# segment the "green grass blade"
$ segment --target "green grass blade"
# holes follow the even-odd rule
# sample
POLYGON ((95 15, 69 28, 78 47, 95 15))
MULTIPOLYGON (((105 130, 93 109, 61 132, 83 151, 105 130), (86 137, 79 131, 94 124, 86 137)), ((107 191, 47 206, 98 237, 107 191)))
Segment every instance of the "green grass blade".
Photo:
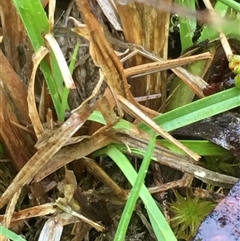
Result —
MULTIPOLYGON (((167 131, 171 131, 190 124, 201 120, 218 114, 223 112, 234 108, 240 106, 240 90, 235 87, 228 90, 223 91, 196 101, 163 114, 156 117, 154 121, 167 131)), ((89 120, 95 121, 102 124, 106 124, 106 123, 102 115, 99 111, 95 111, 89 118, 89 120)), ((117 129, 123 129, 128 130, 132 128, 132 124, 124 120, 120 120, 114 128, 117 129)), ((139 126, 143 131, 150 133, 151 129, 145 123, 140 123, 139 126)))
MULTIPOLYGON (((193 44, 192 42, 192 38, 195 30, 196 28, 196 19, 192 18, 185 17, 179 16, 179 28, 181 43, 182 48, 182 52, 183 52, 193 44)), ((175 0, 176 4, 186 7, 191 10, 194 11, 195 11, 195 1, 193 0, 175 0)))
MULTIPOLYGON (((168 112, 158 116, 154 119, 157 124, 161 125, 161 127, 167 131, 171 131, 190 124, 223 112, 234 108, 240 106, 240 90, 234 87, 228 90, 223 91, 196 101, 184 106, 168 112)), ((106 123, 101 113, 96 111, 89 117, 89 121, 90 120, 98 122, 102 124, 106 124, 106 123)), ((119 129, 123 129, 128 130, 132 128, 132 124, 124 120, 120 120, 114 128, 119 129)), ((140 123, 139 126, 141 129, 149 133, 151 132, 151 128, 149 128, 145 123, 140 123)))
MULTIPOLYGON (((240 90, 235 87, 228 90, 223 91, 207 97, 201 99, 186 105, 173 110, 154 118, 154 121, 167 131, 171 131, 190 124, 201 120, 218 114, 234 108, 240 106, 240 90)), ((147 133, 152 133, 152 130, 146 124, 142 123, 138 126, 147 133)))
MULTIPOLYGON (((41 46, 45 46, 44 40, 43 36, 49 32, 49 23, 45 12, 43 8, 40 0, 29 1, 21 0, 12 0, 20 17, 21 18, 27 32, 35 53, 41 46)), ((64 121, 64 115, 61 110, 62 106, 62 95, 65 90, 63 83, 63 79, 57 62, 54 54, 50 51, 49 63, 46 58, 40 63, 40 68, 42 71, 48 86, 53 102, 55 108, 59 119, 64 121)))
POLYGON ((74 70, 77 59, 78 52, 80 47, 80 45, 81 44, 77 43, 74 49, 71 59, 69 66, 70 73, 72 74, 74 70))
POLYGON ((16 234, 10 230, 9 230, 2 226, 0 226, 0 235, 4 235, 3 236, 10 239, 14 241, 27 241, 24 239, 20 236, 16 234))
MULTIPOLYGON (((194 98, 195 94, 191 88, 187 85, 177 76, 175 76, 171 84, 171 88, 170 90, 172 94, 168 104, 166 107, 166 110, 169 111, 180 107, 192 102, 193 98, 194 98)), ((201 61, 196 61, 190 64, 187 68, 187 70, 191 73, 196 76, 203 77, 203 71, 204 71, 207 60, 199 60, 201 61)), ((207 51, 211 53, 211 49, 209 47, 207 51)))
POLYGON ((218 2, 220 2, 232 8, 233 9, 237 10, 235 11, 240 11, 240 3, 236 2, 238 1, 230 0, 218 0, 218 2))
MULTIPOLYGON (((157 225, 158 230, 154 230, 156 235, 160 234, 162 235, 158 237, 158 240, 165 241, 177 241, 171 229, 165 219, 148 190, 145 186, 144 184, 143 184, 140 191, 140 197, 142 200, 148 212, 154 220, 157 225)), ((110 145, 109 147, 98 151, 93 155, 107 155, 117 164, 131 184, 133 186, 137 177, 137 173, 136 172, 129 161, 123 153, 117 149, 114 145, 110 145)))
MULTIPOLYGON (((214 27, 207 25, 206 26, 205 25, 201 34, 201 36, 198 41, 199 42, 201 42, 207 39, 210 40, 212 40, 218 37, 218 33, 214 27)), ((214 9, 220 16, 224 17, 226 15, 228 8, 229 7, 220 2, 217 2, 214 7, 214 9)), ((219 26, 223 28, 223 32, 225 28, 224 26, 223 26, 219 26)))
MULTIPOLYGON (((194 152, 201 156, 230 156, 229 151, 215 144, 205 140, 178 140, 185 146, 190 149, 194 152)), ((185 155, 185 153, 177 147, 170 142, 165 140, 159 140, 161 144, 165 146, 171 150, 176 153, 185 155)))
MULTIPOLYGON (((62 94, 62 103, 61 107, 60 116, 64 116, 65 114, 65 112, 68 107, 68 98, 69 92, 70 92, 68 88, 65 88, 62 94)), ((75 64, 77 60, 78 51, 80 46, 80 45, 81 44, 77 43, 74 49, 74 50, 69 66, 70 73, 72 74, 74 70, 75 64)))
POLYGON ((155 144, 155 134, 151 139, 147 150, 142 163, 138 174, 135 182, 133 186, 126 204, 120 220, 114 240, 115 241, 121 241, 125 238, 128 226, 129 226, 130 220, 132 216, 133 211, 134 211, 141 187, 144 182, 149 165, 150 164, 155 144))
MULTIPOLYGON (((179 140, 180 142, 197 154, 201 156, 230 156, 229 151, 217 145, 206 140, 179 140)), ((173 144, 166 140, 159 140, 160 143, 164 146, 176 153, 180 154, 185 155, 185 153, 173 144)), ((144 156, 146 150, 142 150, 134 148, 130 148, 132 153, 137 154, 135 155, 140 155, 144 156)), ((124 145, 120 144, 116 144, 116 147, 120 150, 125 153, 126 153, 130 150, 124 145)))
POLYGON ((240 24, 240 20, 239 18, 235 20, 230 22, 229 25, 223 26, 223 31, 225 34, 226 35, 231 38, 240 39, 240 32, 239 28, 240 24))
MULTIPOLYGON (((231 88, 231 89, 223 91, 205 98, 199 100, 161 115, 154 119, 157 124, 167 131, 171 131, 190 124, 212 116, 234 108, 240 106, 240 90, 237 88, 231 88)), ((194 141, 183 141, 189 148, 200 155, 206 156, 211 155, 228 155, 228 151, 225 150, 209 142, 199 141, 192 142, 194 141)), ((120 120, 114 128, 120 130, 124 129, 126 131, 132 129, 132 124, 124 120, 120 120)), ((100 123, 105 124, 105 121, 101 113, 96 110, 90 117, 89 119, 100 123)), ((151 134, 152 130, 145 123, 140 123, 139 126, 142 130, 151 134)), ((169 148, 178 153, 181 152, 175 148, 169 143, 165 142, 165 144, 169 146, 169 148)), ((140 150, 134 150, 136 153, 144 155, 140 150)))

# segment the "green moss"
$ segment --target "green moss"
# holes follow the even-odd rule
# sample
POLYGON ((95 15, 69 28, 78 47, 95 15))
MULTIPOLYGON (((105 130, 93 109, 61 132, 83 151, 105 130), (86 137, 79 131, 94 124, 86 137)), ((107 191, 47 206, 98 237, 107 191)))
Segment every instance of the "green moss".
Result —
POLYGON ((181 196, 178 192, 173 190, 176 198, 176 201, 169 204, 169 209, 172 213, 172 217, 170 220, 170 224, 174 232, 178 239, 182 239, 187 240, 191 239, 196 233, 199 226, 206 216, 213 210, 216 205, 212 202, 200 199, 197 197, 192 197, 188 191, 185 197, 181 196))
POLYGON ((199 163, 200 165, 209 170, 216 172, 234 176, 236 175, 236 171, 240 166, 240 165, 239 161, 233 158, 218 157, 218 158, 211 156, 213 157, 205 157, 204 160, 199 163))

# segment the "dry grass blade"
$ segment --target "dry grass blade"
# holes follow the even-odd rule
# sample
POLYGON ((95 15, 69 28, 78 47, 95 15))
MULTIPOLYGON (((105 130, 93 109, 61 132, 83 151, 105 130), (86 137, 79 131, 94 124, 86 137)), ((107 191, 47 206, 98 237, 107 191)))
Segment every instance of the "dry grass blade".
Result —
POLYGON ((58 201, 57 200, 56 204, 60 209, 69 214, 73 216, 77 217, 83 221, 87 223, 93 227, 98 231, 103 231, 105 228, 102 226, 85 217, 79 213, 78 213, 74 211, 73 211, 71 207, 62 203, 58 201))
MULTIPOLYGON (((152 53, 153 53, 167 60, 168 46, 168 33, 170 17, 170 12, 165 12, 152 6, 145 5, 132 2, 127 5, 120 5, 117 0, 115 0, 116 7, 120 17, 125 39, 127 41, 142 47, 152 53)), ((158 110, 160 106, 164 104, 166 99, 166 71, 161 71, 163 72, 144 76, 142 76, 137 79, 128 79, 133 95, 136 96, 151 95, 161 92, 161 97, 154 100, 147 100, 146 105, 154 110, 158 110)), ((128 63, 130 67, 137 66, 149 62, 148 59, 141 56, 136 56, 129 60, 128 63)), ((172 0, 165 0, 164 2, 168 3, 172 2, 172 0)))
MULTIPOLYGON (((80 143, 62 148, 43 168, 39 170, 38 174, 35 176, 34 181, 38 182, 50 174, 63 166, 80 157, 88 155, 99 149, 112 143, 122 143, 127 146, 132 146, 141 150, 146 150, 149 140, 149 136, 136 128, 130 130, 126 133, 117 132, 113 130, 110 130, 106 133, 99 133, 95 135, 90 138, 82 140, 80 143)), ((186 156, 177 155, 166 149, 160 146, 156 146, 156 152, 158 149, 161 153, 161 160, 163 164, 168 166, 172 163, 177 163, 180 165, 176 165, 176 169, 187 172, 185 165, 181 166, 181 160, 188 162, 194 161, 190 157, 186 156)))
POLYGON ((19 77, 15 72, 6 58, 2 51, 0 49, 0 136, 2 144, 4 144, 4 148, 16 169, 19 171, 26 162, 35 152, 33 147, 35 142, 34 138, 28 133, 24 130, 20 129, 20 125, 27 125, 30 121, 28 115, 27 102, 26 100, 27 92, 24 86, 19 77), (20 152, 15 150, 21 150, 20 152))
POLYGON ((105 37, 100 25, 93 15, 91 11, 87 0, 81 0, 83 1, 76 0, 76 3, 87 26, 89 32, 90 50, 89 48, 90 54, 96 66, 100 67, 107 83, 111 90, 114 90, 115 93, 122 96, 127 99, 132 103, 137 106, 143 111, 147 113, 152 116, 154 116, 157 114, 155 112, 139 104, 134 98, 131 93, 129 89, 128 83, 125 76, 123 67, 119 59, 105 37))
POLYGON ((164 192, 168 190, 181 187, 188 187, 190 182, 191 184, 193 175, 186 173, 185 173, 181 179, 174 181, 173 181, 159 185, 155 186, 156 187, 151 187, 148 189, 151 194, 155 193, 164 192))
POLYGON ((128 193, 123 190, 119 185, 110 178, 104 170, 95 163, 95 161, 89 158, 84 158, 84 162, 86 165, 88 172, 95 176, 98 180, 100 180, 113 191, 116 196, 117 196, 122 200, 126 200, 128 196, 128 193))
MULTIPOLYGON (((58 210, 54 207, 54 203, 47 203, 42 205, 36 206, 18 211, 19 212, 14 212, 12 216, 10 227, 14 225, 19 221, 28 219, 30 218, 44 216, 56 213, 57 211, 58 210)), ((2 224, 5 215, 0 215, 0 221, 2 224)))
MULTIPOLYGON (((226 36, 223 34, 220 28, 220 25, 217 29, 219 34, 219 38, 226 55, 229 60, 233 54, 232 50, 226 36)), ((215 10, 214 10, 210 1, 208 0, 203 0, 204 3, 210 14, 210 15, 215 16, 216 16, 215 10)))
POLYGON ((79 220, 78 218, 74 217, 73 216, 66 213, 60 213, 50 218, 48 218, 48 219, 45 223, 41 231, 38 241, 43 241, 47 240, 56 241, 60 241, 61 239, 62 234, 63 230, 63 227, 70 224, 78 222, 79 220))
MULTIPOLYGON (((239 180, 234 177, 214 172, 199 166, 192 159, 187 156, 183 156, 172 152, 162 147, 157 143, 153 155, 156 159, 156 161, 162 164, 178 170, 188 174, 190 174, 199 179, 207 183, 213 184, 217 186, 230 187, 239 180)), ((140 137, 138 132, 136 136, 136 133, 132 132, 127 134, 125 133, 116 133, 116 132, 112 134, 122 143, 131 148, 136 148, 143 151, 143 154, 146 150, 149 142, 149 137, 142 133, 140 137)))
POLYGON ((29 116, 33 125, 34 131, 37 137, 37 139, 39 139, 44 130, 38 114, 36 105, 34 91, 35 77, 37 70, 38 67, 42 59, 48 54, 48 50, 46 48, 42 47, 41 47, 38 52, 35 53, 32 58, 33 62, 33 68, 31 76, 29 83, 28 91, 28 95, 27 99, 28 103, 29 116))
MULTIPOLYGON (((172 71, 187 85, 193 90, 195 94, 199 96, 200 98, 204 97, 204 94, 202 92, 203 89, 208 85, 201 77, 194 75, 190 72, 185 69, 186 68, 181 67, 177 67, 175 68, 171 68, 172 71)), ((134 51, 121 60, 121 62, 123 62, 130 57, 134 56, 135 54, 139 54, 144 56, 145 57, 154 61, 161 62, 167 61, 164 59, 152 54, 149 52, 145 50, 143 51, 144 50, 135 49, 134 51)), ((207 69, 207 65, 209 65, 212 59, 212 57, 206 62, 209 64, 206 64, 205 69, 207 69)), ((137 76, 141 76, 150 73, 146 72, 138 75, 137 76)), ((124 69, 125 73, 129 69, 124 69)), ((150 99, 151 98, 151 94, 150 96, 146 96, 150 99)), ((135 77, 137 77, 136 76, 132 76, 135 77)), ((160 97, 155 97, 158 98, 160 97)))
POLYGON ((56 130, 56 131, 49 139, 43 147, 38 150, 35 154, 21 170, 14 179, 13 181, 7 189, 3 194, 0 199, 0 208, 2 208, 13 196, 20 188, 32 180, 35 175, 49 160, 68 140, 86 121, 90 114, 93 112, 95 103, 91 104, 87 103, 84 105, 70 116, 68 120, 64 122, 60 128, 56 130))
POLYGON ((119 21, 119 17, 116 12, 116 7, 114 3, 113 5, 113 1, 105 0, 97 0, 97 1, 103 12, 105 16, 106 16, 109 21, 117 31, 122 31, 122 29, 121 25, 119 21))
POLYGON ((168 140, 177 146, 187 154, 192 157, 195 161, 198 161, 200 158, 200 156, 196 154, 182 144, 159 126, 151 119, 142 112, 137 108, 121 96, 118 96, 118 98, 123 107, 123 109, 127 112, 132 114, 132 116, 134 116, 141 121, 142 121, 148 125, 155 131, 159 134, 164 138, 168 140))
POLYGON ((48 10, 49 20, 49 28, 50 32, 52 32, 54 25, 54 16, 56 4, 56 0, 49 0, 48 10))
MULTIPOLYGON (((7 207, 3 220, 1 223, 4 227, 9 228, 11 224, 12 216, 14 212, 16 204, 20 195, 21 191, 21 189, 17 191, 14 195, 11 201, 7 207)), ((2 241, 7 240, 7 239, 1 236, 0 235, 0 240, 2 241)))
POLYGON ((71 89, 75 89, 76 87, 72 78, 71 74, 64 57, 62 52, 57 42, 51 34, 46 34, 44 38, 46 39, 47 43, 51 48, 53 50, 54 54, 55 55, 60 68, 63 79, 67 88, 71 89))
POLYGON ((148 73, 146 74, 153 73, 164 70, 169 69, 175 68, 179 66, 188 64, 193 62, 196 61, 204 59, 211 58, 211 54, 209 53, 204 53, 198 55, 187 57, 183 57, 178 59, 168 60, 163 60, 159 62, 150 63, 137 66, 129 68, 124 70, 126 77, 131 76, 138 75, 144 73, 148 73))
POLYGON ((92 153, 97 150, 102 148, 112 143, 112 139, 107 136, 103 133, 98 133, 90 138, 86 138, 77 144, 64 147, 55 155, 51 158, 47 164, 42 168, 41 168, 34 178, 34 181, 37 182, 41 181, 44 178, 60 168, 78 158, 86 156, 92 153))
POLYGON ((50 240, 53 241, 60 241, 61 239, 62 234, 63 230, 63 227, 67 220, 67 217, 64 217, 67 215, 63 215, 59 214, 55 216, 48 219, 45 223, 41 231, 38 241, 50 240))
POLYGON ((203 79, 198 76, 194 75, 190 72, 183 68, 179 67, 175 68, 174 67, 173 71, 176 75, 177 76, 182 80, 183 80, 185 84, 189 86, 198 97, 203 98, 204 96, 203 92, 202 91, 208 84, 203 79))

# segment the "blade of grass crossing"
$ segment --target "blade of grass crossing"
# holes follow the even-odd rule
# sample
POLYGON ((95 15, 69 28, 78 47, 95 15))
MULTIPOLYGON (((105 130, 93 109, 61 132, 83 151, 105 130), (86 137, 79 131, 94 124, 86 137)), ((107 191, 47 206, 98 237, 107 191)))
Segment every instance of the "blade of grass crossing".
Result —
POLYGON ((155 138, 156 140, 155 134, 151 139, 145 156, 142 163, 136 180, 131 191, 120 220, 114 240, 115 241, 123 241, 126 235, 127 229, 129 225, 132 214, 135 208, 136 203, 139 196, 139 194, 141 187, 144 182, 146 175, 151 159, 155 145, 155 138))
MULTIPOLYGON (((165 113, 158 116, 154 119, 157 124, 161 125, 162 128, 167 131, 171 131, 204 119, 221 113, 234 108, 240 106, 240 90, 234 87, 228 90, 223 91, 196 101, 186 105, 165 113)), ((89 118, 89 120, 98 122, 105 125, 106 123, 102 115, 99 111, 94 111, 89 118)), ((132 124, 124 120, 120 120, 114 128, 128 130, 132 128, 132 124)), ((144 123, 140 123, 138 126, 144 131, 150 133, 151 129, 144 123)))
MULTIPOLYGON (((158 235, 158 240, 165 241, 177 241, 172 231, 156 203, 147 189, 144 184, 142 184, 140 192, 140 197, 142 200, 146 208, 157 225, 153 225, 155 234, 158 235)), ((107 155, 117 164, 128 180, 131 184, 133 186, 137 177, 137 173, 136 172, 129 161, 126 156, 113 145, 111 145, 106 148, 98 151, 94 154, 97 155, 107 155)))
MULTIPOLYGON (((240 106, 240 90, 235 87, 228 90, 223 91, 213 95, 201 99, 186 105, 178 108, 156 117, 154 121, 158 124, 166 131, 171 131, 176 129, 204 119, 218 114, 234 108, 240 106)), ((146 124, 142 123, 138 125, 142 130, 146 132, 151 133, 152 131, 146 124)))
MULTIPOLYGON (((229 151, 215 144, 205 140, 180 140, 180 142, 190 149, 196 153, 201 156, 228 156, 230 155, 229 151)), ((168 141, 162 139, 158 141, 164 146, 176 153, 184 155, 184 152, 174 145, 168 141)), ((145 152, 145 150, 143 150, 135 148, 130 148, 132 153, 137 154, 135 155, 140 155, 144 156, 145 152)), ((125 145, 121 144, 115 144, 118 149, 125 153, 129 150, 125 145)))

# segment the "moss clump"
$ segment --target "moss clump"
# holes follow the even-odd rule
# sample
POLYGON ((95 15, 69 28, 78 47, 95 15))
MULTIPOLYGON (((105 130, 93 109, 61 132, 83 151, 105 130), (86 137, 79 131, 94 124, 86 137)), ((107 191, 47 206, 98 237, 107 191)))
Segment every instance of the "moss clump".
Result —
POLYGON ((172 215, 171 214, 170 224, 175 234, 178 239, 189 240, 195 235, 199 226, 206 216, 213 210, 216 205, 215 203, 209 201, 203 200, 198 197, 193 197, 190 193, 188 190, 185 197, 181 196, 178 192, 173 190, 174 194, 175 194, 176 200, 169 204, 169 209, 172 215))

